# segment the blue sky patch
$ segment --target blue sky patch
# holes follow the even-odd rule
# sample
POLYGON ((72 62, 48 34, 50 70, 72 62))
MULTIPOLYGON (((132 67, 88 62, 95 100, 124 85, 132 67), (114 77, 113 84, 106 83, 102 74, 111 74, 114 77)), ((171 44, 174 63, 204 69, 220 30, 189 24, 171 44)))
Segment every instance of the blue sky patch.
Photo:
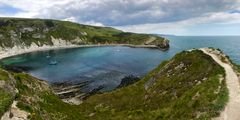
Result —
POLYGON ((22 11, 21 9, 15 8, 11 6, 7 5, 0 5, 0 13, 5 14, 15 14, 22 11))
POLYGON ((233 10, 228 13, 240 13, 240 10, 233 10))

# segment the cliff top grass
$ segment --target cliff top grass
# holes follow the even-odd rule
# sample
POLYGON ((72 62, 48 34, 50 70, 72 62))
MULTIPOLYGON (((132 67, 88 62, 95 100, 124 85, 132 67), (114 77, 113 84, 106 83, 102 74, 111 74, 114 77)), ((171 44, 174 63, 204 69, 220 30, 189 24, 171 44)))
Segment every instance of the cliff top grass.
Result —
POLYGON ((54 94, 46 83, 24 73, 11 73, 14 77, 16 81, 16 87, 19 91, 16 99, 18 102, 18 107, 30 113, 29 119, 39 120, 52 119, 64 119, 68 120, 89 119, 97 120, 108 119, 120 120, 125 119, 137 120, 152 119, 207 119, 218 116, 220 111, 223 109, 225 104, 228 99, 228 93, 224 77, 225 76, 224 69, 220 66, 209 56, 198 50, 185 51, 178 54, 170 60, 162 63, 149 73, 141 80, 129 86, 120 88, 113 91, 92 96, 79 105, 71 105, 63 102, 54 94))
POLYGON ((0 116, 2 116, 5 112, 6 111, 7 111, 10 106, 12 102, 12 98, 11 94, 1 88, 0 89, 0 116))
POLYGON ((125 32, 113 28, 107 27, 101 27, 86 25, 79 24, 71 22, 65 21, 54 20, 44 19, 34 19, 12 18, 0 18, 0 27, 1 25, 0 34, 0 47, 12 47, 18 45, 30 46, 33 42, 39 46, 41 46, 44 44, 48 45, 52 45, 51 37, 65 40, 73 44, 82 44, 80 45, 89 44, 125 44, 142 45, 150 39, 154 38, 155 40, 148 44, 160 45, 164 42, 164 38, 155 35, 145 34, 140 34, 125 32))
POLYGON ((237 71, 240 73, 240 65, 236 65, 235 63, 237 71))
POLYGON ((211 117, 215 117, 219 115, 219 111, 223 108, 225 103, 227 100, 227 91, 226 84, 224 81, 224 70, 208 56, 198 50, 195 50, 191 52, 186 51, 178 54, 169 61, 163 63, 150 73, 142 80, 132 85, 115 91, 110 93, 106 93, 90 97, 81 107, 87 114, 91 114, 92 110, 90 108, 94 108, 95 115, 92 119, 110 118, 119 119, 123 118, 134 119, 210 119, 211 117), (219 82, 221 78, 222 82, 219 82))
POLYGON ((14 98, 14 96, 12 92, 13 92, 12 90, 13 86, 12 82, 8 75, 8 72, 5 71, 0 69, 0 116, 2 116, 3 115, 5 111, 7 111, 11 104, 14 98))

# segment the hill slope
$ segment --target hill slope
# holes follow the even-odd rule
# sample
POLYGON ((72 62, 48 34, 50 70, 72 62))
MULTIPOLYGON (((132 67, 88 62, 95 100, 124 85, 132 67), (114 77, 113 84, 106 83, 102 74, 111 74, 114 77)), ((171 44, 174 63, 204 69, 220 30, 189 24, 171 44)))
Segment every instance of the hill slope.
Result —
POLYGON ((224 67, 226 74, 226 81, 227 87, 229 91, 229 100, 224 110, 221 114, 220 117, 216 118, 216 120, 221 120, 225 119, 234 120, 238 120, 240 117, 239 113, 240 105, 240 99, 239 101, 240 95, 240 90, 239 79, 237 73, 238 73, 235 69, 234 71, 234 66, 232 66, 231 61, 229 61, 225 55, 220 52, 213 49, 201 49, 202 51, 212 57, 217 63, 223 67, 224 67))
MULTIPOLYGON (((28 112, 28 118, 40 120, 50 119, 64 119, 68 120, 89 119, 98 120, 105 119, 115 119, 119 120, 126 119, 136 120, 143 119, 209 119, 218 116, 228 98, 228 94, 226 86, 224 69, 220 66, 209 56, 198 50, 190 51, 185 51, 178 54, 169 61, 165 61, 148 74, 141 80, 131 85, 113 91, 108 93, 99 94, 92 96, 79 105, 71 105, 63 102, 53 93, 51 89, 46 83, 28 75, 23 73, 11 73, 1 70, 0 77, 6 81, 13 81, 10 86, 17 89, 14 95, 7 89, 3 87, 2 89, 11 101, 17 102, 17 107, 28 112)), ((4 107, 0 107, 3 115, 11 103, 0 102, 4 103, 4 107)), ((11 116, 17 115, 12 112, 11 116)), ((5 101, 2 97, 0 101, 5 101)))
POLYGON ((69 45, 104 44, 123 44, 142 45, 146 44, 151 45, 155 45, 162 49, 169 49, 168 40, 161 37, 155 35, 130 33, 124 32, 113 28, 107 27, 100 27, 84 25, 79 24, 65 21, 37 19, 31 19, 9 18, 0 18, 0 47, 2 50, 10 49, 14 47, 21 48, 28 48, 32 46, 34 47, 49 46, 57 46, 69 45))

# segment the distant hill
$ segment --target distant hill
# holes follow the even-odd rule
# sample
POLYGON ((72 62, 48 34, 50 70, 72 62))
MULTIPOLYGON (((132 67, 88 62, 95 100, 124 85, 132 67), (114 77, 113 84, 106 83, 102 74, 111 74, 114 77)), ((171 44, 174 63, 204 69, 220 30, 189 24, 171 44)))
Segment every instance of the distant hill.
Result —
POLYGON ((171 36, 175 36, 177 35, 169 34, 156 34, 154 35, 165 37, 171 36))
POLYGON ((168 40, 156 35, 144 34, 138 34, 126 32, 121 31, 113 28, 107 27, 99 27, 79 24, 71 22, 65 21, 54 20, 44 19, 33 19, 11 18, 0 18, 0 47, 3 51, 6 48, 11 48, 15 47, 22 48, 33 46, 40 47, 46 45, 52 46, 57 45, 77 45, 108 44, 126 44, 139 45, 143 45, 150 40, 152 41, 147 44, 150 45, 155 45, 162 49, 168 49, 169 47, 168 40))

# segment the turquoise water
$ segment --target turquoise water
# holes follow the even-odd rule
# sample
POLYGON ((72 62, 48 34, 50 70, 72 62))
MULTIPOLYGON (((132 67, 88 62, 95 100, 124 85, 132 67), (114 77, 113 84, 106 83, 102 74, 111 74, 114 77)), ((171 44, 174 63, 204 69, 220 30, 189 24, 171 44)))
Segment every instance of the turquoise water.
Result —
POLYGON ((55 50, 40 52, 35 52, 16 56, 12 57, 2 60, 3 64, 7 64, 21 66, 28 66, 32 68, 28 72, 32 75, 41 79, 46 80, 51 83, 58 82, 73 82, 75 83, 87 81, 91 81, 91 83, 84 89, 89 90, 101 85, 105 86, 104 90, 112 90, 120 84, 122 78, 128 75, 143 76, 163 61, 169 59, 177 53, 183 50, 186 50, 194 48, 209 47, 214 47, 222 49, 234 62, 240 64, 240 37, 231 37, 227 36, 217 37, 191 37, 171 36, 166 38, 171 39, 170 44, 171 48, 167 51, 164 52, 159 50, 154 49, 140 48, 133 48, 120 46, 102 47, 81 48, 69 49, 55 50), (57 61, 57 65, 48 65, 52 61, 57 61))
POLYGON ((71 82, 75 83, 87 81, 91 81, 87 88, 91 89, 101 85, 105 86, 105 90, 111 90, 116 87, 120 84, 122 78, 129 75, 142 76, 144 75, 158 65, 161 61, 165 59, 163 52, 156 49, 137 48, 133 48, 120 46, 114 46, 110 47, 96 47, 84 48, 66 49, 56 50, 37 52, 30 53, 8 58, 1 61, 5 64, 20 66, 27 66, 33 68, 29 70, 30 74, 36 77, 41 79, 46 80, 51 83, 58 82, 71 82), (49 65, 49 62, 53 60, 59 63, 55 65, 49 65))

